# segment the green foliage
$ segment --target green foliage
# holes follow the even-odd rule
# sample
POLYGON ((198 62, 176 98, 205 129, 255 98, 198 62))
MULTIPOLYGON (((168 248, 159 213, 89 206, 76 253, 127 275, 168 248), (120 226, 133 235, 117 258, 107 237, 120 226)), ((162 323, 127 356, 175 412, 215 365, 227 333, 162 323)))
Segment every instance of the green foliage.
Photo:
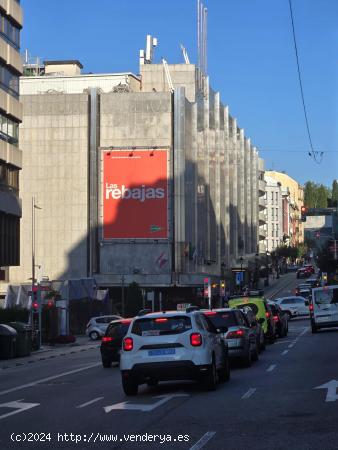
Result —
POLYGON ((143 306, 143 302, 142 293, 140 287, 137 282, 132 282, 128 287, 127 289, 125 307, 125 316, 128 317, 134 317, 141 310, 143 306))
POLYGON ((28 323, 30 313, 29 310, 17 307, 12 307, 14 308, 1 309, 0 307, 0 323, 4 323, 5 324, 11 322, 23 322, 28 323))
POLYGON ((338 207, 338 180, 334 180, 332 186, 332 206, 338 207))
MULTIPOLYGON (((322 184, 317 184, 311 181, 305 182, 304 191, 304 203, 306 207, 311 208, 324 208, 328 207, 328 203, 329 199, 333 196, 333 191, 322 184)), ((337 188, 337 197, 338 195, 338 185, 337 188)), ((336 184, 337 186, 337 181, 336 184)))
POLYGON ((329 242, 318 252, 317 257, 317 264, 322 272, 327 272, 328 274, 332 274, 336 272, 338 268, 338 263, 337 261, 332 259, 332 256, 329 250, 329 242))
POLYGON ((296 259, 298 256, 298 251, 297 247, 288 246, 286 245, 282 245, 276 249, 276 254, 279 258, 283 257, 292 259, 296 259))

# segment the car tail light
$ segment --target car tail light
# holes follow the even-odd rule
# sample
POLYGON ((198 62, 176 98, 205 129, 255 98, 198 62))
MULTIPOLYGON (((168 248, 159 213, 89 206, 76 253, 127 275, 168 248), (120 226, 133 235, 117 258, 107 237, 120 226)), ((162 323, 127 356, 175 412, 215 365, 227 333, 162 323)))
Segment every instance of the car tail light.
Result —
POLYGON ((196 347, 197 346, 201 346, 202 344, 202 337, 200 333, 192 333, 190 336, 190 341, 192 346, 196 347))
POLYGON ((112 342, 113 340, 113 338, 108 336, 104 336, 103 338, 102 336, 102 342, 112 342))
POLYGON ((231 331, 227 333, 226 338, 227 339, 235 339, 244 336, 244 331, 240 329, 239 330, 231 331))
POLYGON ((121 324, 125 324, 124 325, 132 323, 131 322, 131 320, 121 320, 121 324))
POLYGON ((157 318, 156 317, 155 322, 160 323, 166 322, 169 320, 166 318, 157 318))
POLYGON ((207 311, 203 313, 208 316, 212 315, 216 315, 216 312, 214 311, 207 311))
POLYGON ((126 351, 131 351, 133 348, 133 339, 129 337, 128 337, 123 340, 123 350, 126 351))
POLYGON ((279 320, 279 318, 276 314, 274 317, 273 315, 273 320, 276 322, 280 321, 279 320))

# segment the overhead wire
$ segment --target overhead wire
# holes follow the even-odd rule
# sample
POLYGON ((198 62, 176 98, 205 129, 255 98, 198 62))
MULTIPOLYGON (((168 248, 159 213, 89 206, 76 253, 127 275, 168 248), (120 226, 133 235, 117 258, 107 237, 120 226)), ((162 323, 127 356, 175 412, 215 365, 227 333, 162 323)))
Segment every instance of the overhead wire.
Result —
POLYGON ((316 151, 314 148, 311 135, 306 106, 304 96, 302 79, 299 60, 297 43, 295 31, 295 27, 293 15, 292 0, 288 0, 289 2, 290 13, 292 28, 295 53, 297 65, 297 69, 300 89, 301 95, 304 114, 306 125, 307 131, 311 152, 308 152, 309 156, 313 157, 318 164, 321 163, 324 153, 323 151, 316 151))

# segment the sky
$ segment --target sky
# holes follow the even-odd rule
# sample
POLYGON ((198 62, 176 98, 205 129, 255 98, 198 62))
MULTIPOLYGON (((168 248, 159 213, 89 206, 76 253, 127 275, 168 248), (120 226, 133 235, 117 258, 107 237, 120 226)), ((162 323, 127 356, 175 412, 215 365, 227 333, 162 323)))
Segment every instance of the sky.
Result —
MULTIPOLYGON (((208 10, 208 73, 212 88, 221 94, 222 103, 228 105, 232 116, 237 118, 238 124, 259 150, 267 170, 285 171, 302 184, 309 180, 331 186, 333 179, 338 179, 338 0, 292 0, 295 28, 305 101, 314 150, 325 152, 320 165, 308 155, 310 149, 300 93, 288 0, 203 0, 208 10)), ((197 63, 197 0, 61 0, 21 0, 24 13, 24 26, 21 36, 21 51, 28 49, 30 55, 52 60, 61 59, 78 59, 84 66, 83 73, 132 72, 139 73, 138 51, 145 46, 146 35, 150 34, 158 38, 154 62, 160 62, 163 57, 170 63, 184 63, 180 47, 181 42, 186 48, 191 62, 197 63)))

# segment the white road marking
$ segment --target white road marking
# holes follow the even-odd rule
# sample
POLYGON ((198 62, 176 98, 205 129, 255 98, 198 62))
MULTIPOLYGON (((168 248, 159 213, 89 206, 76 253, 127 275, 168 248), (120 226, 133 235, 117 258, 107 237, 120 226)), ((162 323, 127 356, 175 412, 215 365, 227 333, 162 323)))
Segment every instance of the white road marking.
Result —
POLYGON ((153 397, 155 399, 161 399, 156 402, 152 404, 131 403, 127 402, 122 402, 107 406, 103 408, 107 414, 113 410, 137 410, 145 412, 150 412, 172 399, 178 397, 188 397, 188 394, 174 394, 172 395, 164 395, 153 397))
POLYGON ((66 372, 61 373, 59 374, 44 378, 28 383, 21 385, 2 391, 0 391, 0 395, 2 395, 24 389, 28 387, 32 387, 45 382, 76 373, 90 369, 101 365, 101 363, 97 363, 86 366, 66 372))
POLYGON ((288 346, 289 349, 294 348, 292 347, 296 344, 294 343, 293 343, 289 345, 288 346))
POLYGON ((322 385, 316 387, 313 389, 327 389, 327 393, 325 401, 328 402, 333 402, 337 400, 338 400, 337 389, 338 385, 338 381, 333 379, 333 380, 330 381, 322 385))
POLYGON ((23 399, 15 401, 0 404, 0 408, 11 408, 15 410, 1 415, 0 414, 0 419, 2 419, 25 411, 32 408, 41 405, 38 403, 26 403, 22 402, 23 399))
POLYGON ((257 389, 255 388, 251 388, 240 398, 242 399, 246 399, 250 397, 254 394, 257 389))
POLYGON ((217 432, 212 431, 208 431, 210 432, 206 432, 189 450, 198 450, 202 448, 216 433, 217 432))
POLYGON ((286 355, 289 351, 290 350, 285 350, 280 354, 282 355, 286 355))
POLYGON ((267 370, 267 372, 271 372, 276 368, 276 364, 273 364, 272 366, 271 364, 267 370))
POLYGON ((92 404, 104 398, 105 397, 100 397, 96 398, 92 400, 77 406, 75 407, 78 408, 82 408, 92 404))
POLYGON ((281 340, 283 341, 278 341, 274 343, 274 345, 278 345, 288 343, 286 342, 291 342, 291 340, 281 340))

